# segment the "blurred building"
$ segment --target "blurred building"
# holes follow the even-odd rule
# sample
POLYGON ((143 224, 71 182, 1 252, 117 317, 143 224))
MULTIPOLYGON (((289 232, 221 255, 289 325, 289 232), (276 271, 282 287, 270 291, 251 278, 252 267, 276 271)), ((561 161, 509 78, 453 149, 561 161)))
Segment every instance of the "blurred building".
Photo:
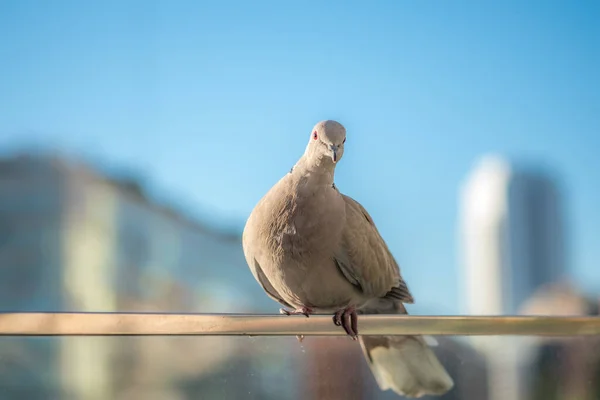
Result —
MULTIPOLYGON (((528 385, 528 399, 535 400, 568 400, 572 399, 589 400, 595 400, 600 399, 600 336, 580 336, 578 337, 538 337, 530 339, 528 361, 528 367, 532 372, 532 378, 528 385)), ((531 298, 522 305, 521 313, 529 315, 579 316, 593 315, 598 317, 600 305, 598 298, 591 299, 584 295, 574 286, 566 282, 545 285, 538 289, 531 298)))
POLYGON ((537 170, 513 165, 499 157, 488 156, 483 158, 471 173, 462 189, 460 203, 461 245, 463 257, 466 311, 471 314, 489 315, 514 314, 525 300, 541 285, 561 279, 566 272, 565 259, 565 243, 562 199, 553 177, 537 170))
MULTIPOLYGON (((134 181, 110 178, 87 165, 58 157, 43 155, 22 155, 0 161, 0 311, 160 311, 183 312, 241 312, 264 311, 273 307, 245 266, 239 232, 227 233, 205 226, 184 215, 149 198, 134 181)), ((81 399, 157 398, 143 395, 140 389, 153 390, 155 395, 188 378, 199 380, 227 366, 240 351, 229 338, 86 338, 3 338, 0 342, 0 357, 7 368, 0 368, 0 391, 11 398, 46 399, 50 398, 81 399)), ((226 398, 235 398, 245 391, 244 385, 228 385, 226 398)), ((183 398, 174 393, 160 398, 183 398)))
MULTIPOLYGON (((460 204, 460 234, 463 272, 462 281, 465 307, 468 314, 489 315, 516 314, 523 303, 542 285, 562 279, 566 273, 564 220, 562 198, 554 177, 538 169, 511 163, 498 156, 487 156, 482 158, 468 177, 461 191, 460 204)), ((490 396, 491 400, 518 399, 525 398, 529 370, 525 369, 522 349, 516 342, 514 346, 502 346, 502 338, 473 338, 474 344, 486 353, 490 374, 490 396)))

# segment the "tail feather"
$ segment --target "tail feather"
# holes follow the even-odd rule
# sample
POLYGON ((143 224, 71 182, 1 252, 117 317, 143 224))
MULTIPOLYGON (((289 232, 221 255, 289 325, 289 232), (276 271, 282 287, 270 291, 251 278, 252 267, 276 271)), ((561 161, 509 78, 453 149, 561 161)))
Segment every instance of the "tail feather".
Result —
MULTIPOLYGON (((400 395, 416 398, 426 395, 441 395, 449 391, 454 386, 454 382, 429 346, 438 344, 433 337, 411 336, 360 336, 360 342, 363 352, 381 390, 386 390, 390 389, 400 395)), ((406 314, 404 306, 398 302, 384 304, 377 302, 369 306, 379 306, 375 308, 362 310, 366 313, 387 313, 391 312, 406 314)))
POLYGON ((381 389, 386 390, 391 389, 398 394, 410 397, 420 397, 427 394, 440 395, 445 393, 453 387, 453 381, 423 338, 416 336, 361 336, 360 340, 363 351, 371 369, 381 389))

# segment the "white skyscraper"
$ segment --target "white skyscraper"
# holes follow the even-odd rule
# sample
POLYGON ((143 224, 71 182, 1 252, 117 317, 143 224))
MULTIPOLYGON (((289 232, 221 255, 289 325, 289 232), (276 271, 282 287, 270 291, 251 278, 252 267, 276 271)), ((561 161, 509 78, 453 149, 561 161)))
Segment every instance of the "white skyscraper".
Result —
POLYGON ((467 313, 484 315, 517 313, 519 306, 543 284, 559 280, 565 271, 565 247, 561 197, 552 177, 534 169, 516 167, 498 156, 486 156, 481 159, 467 179, 461 193, 460 222, 464 289, 467 313))
MULTIPOLYGON (((519 308, 541 285, 561 279, 565 269, 565 254, 564 233, 561 198, 552 176, 533 168, 519 167, 498 156, 485 156, 478 163, 467 179, 460 193, 460 226, 462 281, 466 313, 474 315, 497 315, 518 313, 519 308)), ((525 383, 527 379, 523 350, 518 341, 506 338, 481 338, 474 339, 474 344, 486 353, 489 363, 491 400, 522 399, 526 394, 525 383)))

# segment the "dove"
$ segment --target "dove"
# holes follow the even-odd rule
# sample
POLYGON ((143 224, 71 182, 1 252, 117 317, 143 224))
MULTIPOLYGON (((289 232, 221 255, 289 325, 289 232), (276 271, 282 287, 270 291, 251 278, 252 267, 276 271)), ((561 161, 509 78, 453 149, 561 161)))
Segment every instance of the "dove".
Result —
POLYGON ((343 328, 348 335, 359 342, 366 360, 380 388, 409 397, 420 397, 424 395, 440 395, 450 390, 454 383, 429 346, 425 336, 365 336, 358 333, 358 314, 408 314, 403 303, 413 303, 414 299, 401 275, 398 264, 378 230, 371 216, 359 202, 340 192, 334 181, 335 168, 343 157, 347 130, 337 121, 327 120, 317 123, 311 131, 304 153, 289 172, 280 179, 258 202, 247 219, 242 236, 242 246, 247 263, 254 277, 269 297, 284 306, 279 312, 289 315, 331 314, 334 324, 343 328))

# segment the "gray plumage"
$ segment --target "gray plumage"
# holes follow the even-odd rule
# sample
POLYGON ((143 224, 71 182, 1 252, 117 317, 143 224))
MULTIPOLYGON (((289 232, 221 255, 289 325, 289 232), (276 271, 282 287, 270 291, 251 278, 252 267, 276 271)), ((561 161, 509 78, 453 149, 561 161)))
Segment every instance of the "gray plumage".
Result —
MULTIPOLYGON (((407 313, 402 303, 413 303, 413 297, 401 275, 398 265, 367 211, 355 200, 341 193, 334 184, 334 170, 343 155, 347 130, 336 121, 321 121, 313 129, 304 154, 288 174, 279 180, 257 204, 249 217, 243 232, 243 248, 247 262, 255 278, 271 298, 288 308, 283 310, 287 314, 335 313, 334 320, 337 325, 342 325, 351 337, 357 338, 356 313, 407 313)), ((408 336, 360 336, 361 347, 377 381, 382 390, 391 389, 400 394, 412 397, 419 397, 426 394, 442 394, 451 389, 454 383, 422 337, 408 336)))

